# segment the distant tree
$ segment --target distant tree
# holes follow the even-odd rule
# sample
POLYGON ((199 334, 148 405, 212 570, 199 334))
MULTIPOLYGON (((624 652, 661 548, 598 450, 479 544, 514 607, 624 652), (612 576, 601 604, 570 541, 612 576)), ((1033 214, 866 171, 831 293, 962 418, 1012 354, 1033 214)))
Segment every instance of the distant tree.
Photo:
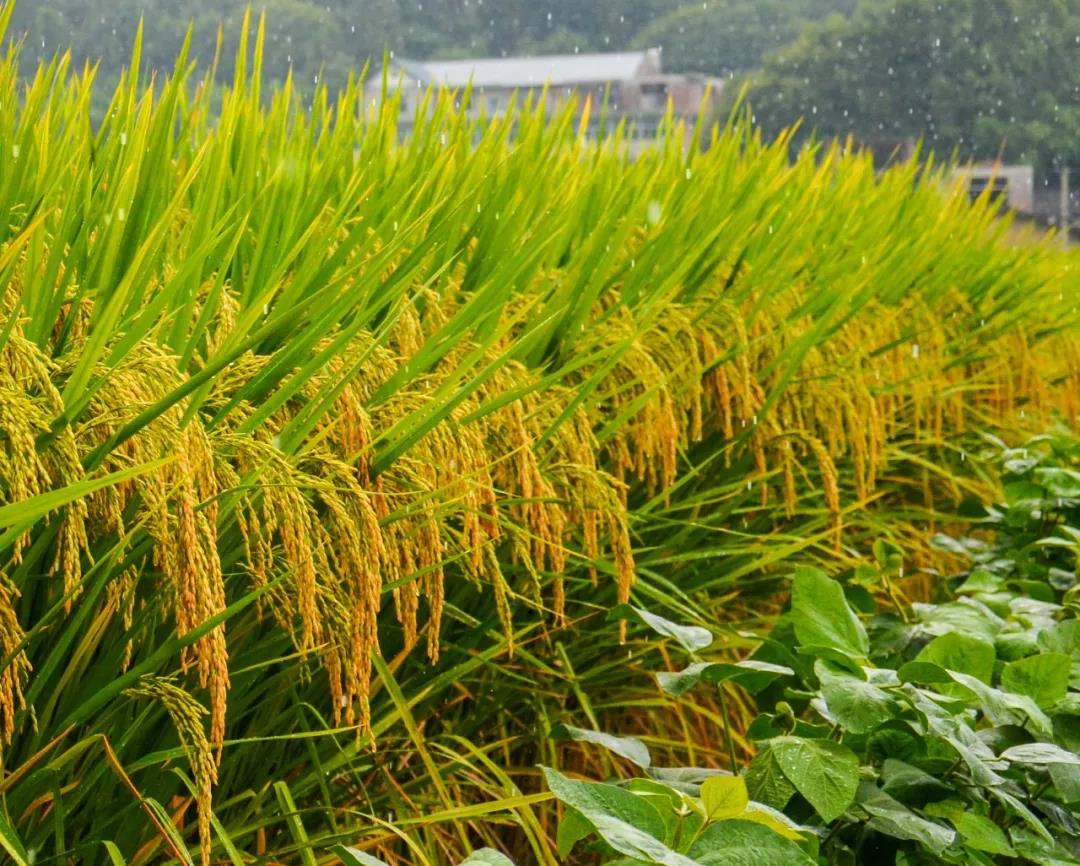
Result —
POLYGON ((769 57, 760 73, 753 76, 750 97, 758 120, 771 132, 804 117, 806 126, 828 135, 853 135, 862 139, 923 137, 936 150, 983 158, 1002 155, 1046 169, 1063 162, 1080 164, 1080 0, 893 0, 887 3, 864 3, 851 20, 834 18, 805 32, 793 45, 769 57))
POLYGON ((264 69, 269 81, 282 81, 291 67, 300 86, 310 87, 320 75, 333 86, 343 83, 350 72, 399 44, 404 29, 396 0, 335 0, 329 3, 310 0, 68 0, 51 0, 47 3, 17 3, 10 35, 25 36, 24 64, 28 66, 70 47, 76 60, 100 61, 102 78, 113 79, 129 61, 131 47, 140 19, 144 21, 144 67, 170 71, 188 26, 194 27, 194 55, 205 68, 214 56, 219 28, 223 26, 226 38, 221 59, 221 72, 226 77, 231 74, 233 55, 243 14, 249 6, 256 16, 265 12, 267 25, 264 69))
POLYGON ((635 35, 652 20, 683 5, 687 0, 542 0, 487 0, 491 11, 481 23, 489 34, 489 47, 492 54, 525 53, 543 46, 578 45, 580 50, 598 51, 626 49, 635 35))
POLYGON ((410 57, 502 55, 544 50, 622 50, 648 22, 677 8, 685 0, 478 0, 47 0, 18 0, 10 36, 28 35, 23 58, 28 66, 52 56, 57 50, 72 48, 77 59, 101 60, 103 78, 113 78, 127 61, 138 20, 145 19, 144 58, 148 67, 169 68, 189 23, 195 23, 195 54, 206 64, 214 52, 218 26, 225 25, 226 43, 221 72, 228 74, 231 64, 230 54, 242 14, 249 4, 255 13, 267 13, 266 70, 270 77, 280 80, 291 65, 298 81, 309 82, 320 72, 333 82, 389 49, 410 57))
POLYGON ((633 42, 640 47, 662 46, 664 53, 664 68, 670 71, 692 71, 725 75, 757 68, 765 54, 791 42, 809 21, 836 12, 851 12, 856 0, 708 0, 683 6, 655 20, 638 33, 633 42))
POLYGON ((451 57, 484 55, 489 53, 490 14, 488 7, 467 0, 410 0, 398 4, 402 28, 397 35, 395 48, 404 56, 414 58, 451 57))
POLYGON ((106 3, 77 0, 51 0, 45 3, 16 3, 9 35, 24 39, 23 64, 36 64, 38 60, 49 59, 58 51, 71 50, 76 61, 100 60, 107 76, 129 63, 132 44, 140 19, 146 18, 147 23, 144 45, 144 62, 149 67, 171 66, 184 35, 187 16, 174 14, 174 5, 156 5, 150 0, 116 0, 106 3))

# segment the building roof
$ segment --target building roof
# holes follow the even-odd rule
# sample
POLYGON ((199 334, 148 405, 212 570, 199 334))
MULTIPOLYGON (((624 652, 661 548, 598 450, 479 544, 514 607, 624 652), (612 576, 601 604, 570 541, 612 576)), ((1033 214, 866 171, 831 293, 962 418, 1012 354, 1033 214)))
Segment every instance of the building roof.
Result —
POLYGON ((651 49, 647 51, 540 56, 512 58, 476 59, 453 61, 401 61, 397 65, 421 83, 463 88, 471 82, 476 87, 520 88, 604 83, 631 79, 643 74, 659 72, 659 51, 651 49))

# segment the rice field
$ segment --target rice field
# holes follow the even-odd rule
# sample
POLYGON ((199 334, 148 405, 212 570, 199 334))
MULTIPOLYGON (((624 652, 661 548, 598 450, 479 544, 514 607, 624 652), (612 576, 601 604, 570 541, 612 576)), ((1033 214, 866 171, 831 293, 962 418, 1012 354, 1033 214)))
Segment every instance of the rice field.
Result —
MULTIPOLYGON (((912 552, 898 590, 917 597, 946 556, 929 544, 946 511, 996 485, 968 454, 984 431, 1012 440, 1080 413, 1077 260, 1052 242, 1017 243, 991 202, 973 203, 931 159, 875 173, 871 158, 840 142, 791 153, 787 139, 764 142, 745 113, 716 128, 687 131, 671 116, 655 147, 631 160, 626 128, 586 141, 588 105, 549 115, 525 98, 508 116, 477 120, 462 107, 469 94, 429 93, 404 140, 396 100, 365 104, 359 79, 338 95, 260 85, 261 25, 246 27, 234 80, 223 84, 181 50, 173 76, 125 78, 100 125, 90 119, 95 74, 60 57, 21 80, 13 47, 0 62, 0 739, 0 844, 14 863, 338 863, 330 848, 342 841, 396 864, 447 864, 483 843, 554 865, 554 812, 535 765, 614 767, 543 735, 556 721, 618 719, 622 730, 649 731, 654 750, 708 763, 724 748, 705 727, 721 710, 703 698, 689 713, 625 671, 626 657, 657 652, 604 614, 629 599, 694 619, 746 624, 768 617, 791 560, 851 569, 882 536, 912 552)), ((729 704, 739 739, 747 711, 729 704)))

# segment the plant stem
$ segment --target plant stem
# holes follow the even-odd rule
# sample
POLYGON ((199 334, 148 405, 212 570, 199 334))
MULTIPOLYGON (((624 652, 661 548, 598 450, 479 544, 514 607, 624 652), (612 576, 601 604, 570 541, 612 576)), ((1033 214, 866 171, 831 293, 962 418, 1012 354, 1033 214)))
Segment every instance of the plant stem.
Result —
POLYGON ((726 746, 729 756, 731 768, 733 775, 738 775, 738 767, 730 725, 727 703, 723 685, 719 683, 718 692, 720 705, 723 721, 723 726, 726 746))

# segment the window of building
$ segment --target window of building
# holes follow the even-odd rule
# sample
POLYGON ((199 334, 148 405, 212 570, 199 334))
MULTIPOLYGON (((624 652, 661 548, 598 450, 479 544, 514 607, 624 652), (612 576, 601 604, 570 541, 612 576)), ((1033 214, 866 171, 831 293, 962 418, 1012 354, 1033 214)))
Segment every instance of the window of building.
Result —
POLYGON ((647 111, 661 111, 666 108, 668 93, 668 89, 666 83, 646 83, 641 85, 641 109, 647 111))

